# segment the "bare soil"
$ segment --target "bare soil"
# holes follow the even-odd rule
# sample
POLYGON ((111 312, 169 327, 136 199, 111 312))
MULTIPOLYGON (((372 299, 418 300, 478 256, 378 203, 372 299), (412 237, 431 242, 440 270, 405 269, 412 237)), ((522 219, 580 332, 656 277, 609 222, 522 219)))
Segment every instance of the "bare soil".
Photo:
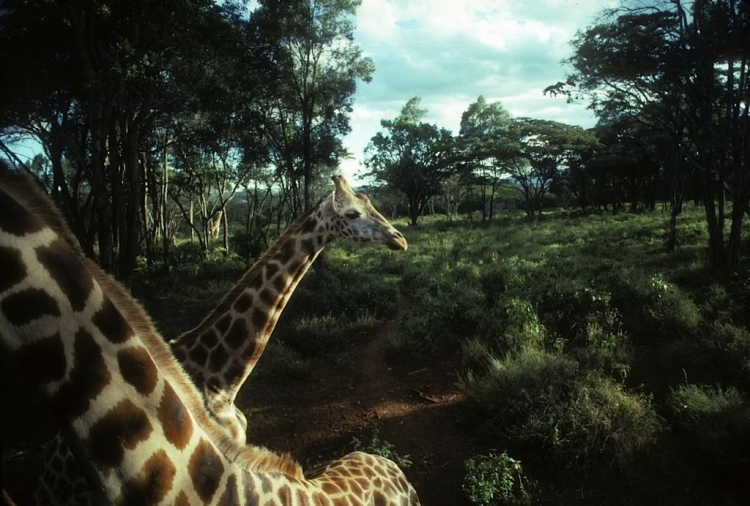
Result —
MULTIPOLYGON (((352 438, 358 437, 366 442, 375 427, 379 427, 381 438, 393 444, 400 455, 409 455, 413 463, 405 472, 416 488, 424 505, 466 505, 461 489, 464 460, 479 452, 480 445, 456 424, 462 397, 456 386, 456 367, 449 360, 392 361, 385 358, 387 338, 399 323, 394 319, 361 336, 353 336, 354 341, 344 351, 329 354, 315 362, 311 377, 304 380, 270 377, 250 378, 237 400, 237 405, 246 413, 249 423, 248 442, 291 454, 307 468, 315 463, 339 457, 353 449, 352 438)), ((0 481, 19 505, 29 504, 41 470, 42 447, 57 431, 42 407, 4 368, 0 376, 0 404, 3 442, 0 481)))

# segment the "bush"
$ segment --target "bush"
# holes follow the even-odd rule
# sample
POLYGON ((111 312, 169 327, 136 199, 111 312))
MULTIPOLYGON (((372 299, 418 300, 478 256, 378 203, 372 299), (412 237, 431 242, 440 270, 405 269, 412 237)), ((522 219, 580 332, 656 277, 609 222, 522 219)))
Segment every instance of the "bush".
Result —
POLYGON ((411 466, 412 462, 409 455, 402 455, 397 452, 394 445, 386 440, 382 439, 380 431, 380 427, 376 426, 368 438, 363 441, 356 437, 353 437, 351 443, 353 447, 354 451, 359 451, 380 456, 388 459, 396 463, 401 469, 405 469, 411 466))
POLYGON ((553 462, 567 468, 585 470, 599 465, 612 466, 625 471, 641 452, 654 442, 661 429, 661 420, 653 409, 649 398, 625 391, 621 385, 597 373, 591 373, 581 376, 577 362, 560 354, 525 348, 516 355, 490 361, 490 365, 482 374, 470 373, 460 382, 461 389, 466 393, 470 406, 480 413, 486 429, 503 444, 522 444, 551 455, 553 462))
POLYGON ((309 378, 312 373, 312 369, 313 365, 311 360, 302 356, 283 342, 284 341, 274 340, 268 344, 263 356, 263 360, 259 361, 258 365, 254 373, 260 376, 271 376, 276 377, 284 375, 290 378, 299 380, 309 378))
POLYGON ((735 387, 724 388, 691 384, 684 384, 672 391, 667 403, 671 411, 674 422, 680 432, 684 435, 688 445, 702 456, 708 457, 715 464, 725 467, 732 467, 742 462, 746 465, 747 453, 750 449, 750 405, 735 387))
POLYGON ((662 366, 674 374, 687 375, 691 380, 706 383, 722 383, 746 388, 750 388, 750 332, 740 327, 727 323, 712 323, 699 336, 680 339, 667 345, 662 356, 662 366))
POLYGON ((511 457, 505 452, 501 454, 491 453, 486 456, 480 456, 468 459, 464 464, 466 474, 463 481, 462 487, 468 499, 472 504, 480 506, 505 505, 522 505, 531 503, 531 497, 528 491, 528 481, 524 475, 521 462, 511 457))

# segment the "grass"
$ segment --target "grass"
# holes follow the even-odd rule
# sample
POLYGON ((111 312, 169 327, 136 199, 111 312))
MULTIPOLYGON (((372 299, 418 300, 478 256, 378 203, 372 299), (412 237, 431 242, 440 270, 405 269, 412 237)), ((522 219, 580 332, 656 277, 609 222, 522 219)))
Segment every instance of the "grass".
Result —
MULTIPOLYGON (((388 355, 401 360, 449 358, 460 364, 461 387, 467 398, 459 416, 463 426, 487 446, 485 456, 502 454, 491 449, 507 449, 524 460, 524 470, 553 505, 592 487, 602 493, 593 503, 628 504, 627 495, 615 500, 606 491, 616 486, 660 497, 682 490, 688 469, 673 462, 691 462, 690 479, 705 477, 717 502, 736 502, 741 494, 721 481, 727 469, 747 469, 750 380, 750 275, 747 261, 738 275, 721 279, 704 266, 706 234, 702 209, 687 204, 677 227, 678 251, 666 252, 667 213, 580 216, 551 211, 540 221, 530 224, 521 213, 500 213, 492 224, 425 216, 419 227, 409 227, 403 219, 395 221, 410 243, 406 253, 338 241, 327 248, 324 259, 305 276, 280 320, 277 342, 272 342, 258 369, 304 379, 318 355, 342 353, 377 325, 400 314, 400 325, 388 340, 388 355)), ((195 324, 244 271, 245 262, 211 255, 199 262, 178 247, 177 255, 188 259, 166 275, 142 272, 133 289, 169 337, 195 324)), ((484 476, 478 469, 482 460, 476 457, 473 473, 484 476)))

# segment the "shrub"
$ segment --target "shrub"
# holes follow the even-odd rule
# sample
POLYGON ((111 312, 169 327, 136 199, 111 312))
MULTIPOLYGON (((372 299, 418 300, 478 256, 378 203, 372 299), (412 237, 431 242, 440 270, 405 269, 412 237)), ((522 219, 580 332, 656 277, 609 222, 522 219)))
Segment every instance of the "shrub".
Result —
POLYGON ((702 386, 691 384, 683 384, 672 391, 667 403, 671 411, 674 423, 685 437, 688 445, 700 454, 707 457, 720 466, 732 467, 746 461, 747 452, 750 448, 750 405, 735 387, 702 386))
POLYGON ((397 452, 394 445, 386 440, 382 439, 379 426, 376 426, 368 438, 363 441, 356 437, 353 437, 351 443, 354 450, 381 456, 394 462, 402 469, 410 467, 412 463, 409 455, 402 455, 397 452))
POLYGON ((276 340, 269 343, 263 355, 263 360, 259 361, 255 374, 262 376, 272 376, 276 377, 282 375, 295 379, 304 379, 309 378, 312 373, 312 360, 304 357, 281 341, 276 340))
POLYGON ((464 464, 466 474, 463 481, 462 487, 468 499, 472 504, 480 506, 505 505, 522 505, 531 503, 531 496, 528 491, 528 481, 523 472, 521 462, 511 457, 505 452, 498 454, 492 452, 485 456, 480 456, 466 460, 464 464))
POLYGON ((661 420, 653 409, 650 399, 645 396, 625 391, 622 385, 593 372, 580 377, 578 363, 560 354, 526 348, 513 356, 491 360, 490 365, 483 373, 468 373, 459 385, 466 394, 471 408, 482 414, 484 428, 503 444, 523 444, 551 455, 552 461, 566 468, 585 470, 597 465, 614 466, 624 471, 644 449, 654 442, 661 429, 661 420))

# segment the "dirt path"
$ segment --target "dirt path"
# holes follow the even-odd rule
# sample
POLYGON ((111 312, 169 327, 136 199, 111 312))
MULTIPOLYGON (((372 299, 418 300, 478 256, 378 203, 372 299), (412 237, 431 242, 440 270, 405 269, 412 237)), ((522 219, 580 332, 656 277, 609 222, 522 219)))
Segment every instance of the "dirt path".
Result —
MULTIPOLYGON (((380 427, 381 438, 393 444, 400 455, 409 455, 413 463, 405 472, 417 489, 424 505, 465 505, 460 488, 463 472, 463 461, 479 451, 477 444, 455 424, 461 397, 455 385, 457 380, 454 364, 447 361, 387 361, 385 355, 387 338, 399 325, 395 319, 377 327, 367 334, 356 336, 348 349, 317 360, 310 379, 298 380, 269 377, 250 379, 236 401, 249 417, 248 441, 279 451, 289 452, 306 467, 321 461, 339 457, 352 450, 352 438, 368 439, 375 427, 380 427)), ((26 398, 25 389, 18 389, 11 378, 3 378, 2 407, 12 407, 3 414, 4 424, 2 483, 20 505, 28 504, 41 470, 41 446, 55 434, 55 428, 48 420, 39 404, 26 398)))
POLYGON ((387 361, 385 355, 388 336, 396 330, 399 321, 394 320, 386 323, 366 335, 351 337, 357 340, 343 357, 323 359, 317 364, 309 381, 283 380, 269 386, 269 378, 246 385, 237 403, 249 417, 249 441, 267 446, 275 450, 289 452, 304 464, 312 464, 322 460, 339 457, 352 449, 352 438, 368 439, 375 427, 380 427, 381 438, 393 444, 400 455, 409 455, 413 463, 405 472, 417 489, 424 505, 465 504, 460 487, 463 476, 463 461, 479 451, 478 445, 456 423, 461 395, 456 386, 457 379, 455 365, 448 361, 387 361))

